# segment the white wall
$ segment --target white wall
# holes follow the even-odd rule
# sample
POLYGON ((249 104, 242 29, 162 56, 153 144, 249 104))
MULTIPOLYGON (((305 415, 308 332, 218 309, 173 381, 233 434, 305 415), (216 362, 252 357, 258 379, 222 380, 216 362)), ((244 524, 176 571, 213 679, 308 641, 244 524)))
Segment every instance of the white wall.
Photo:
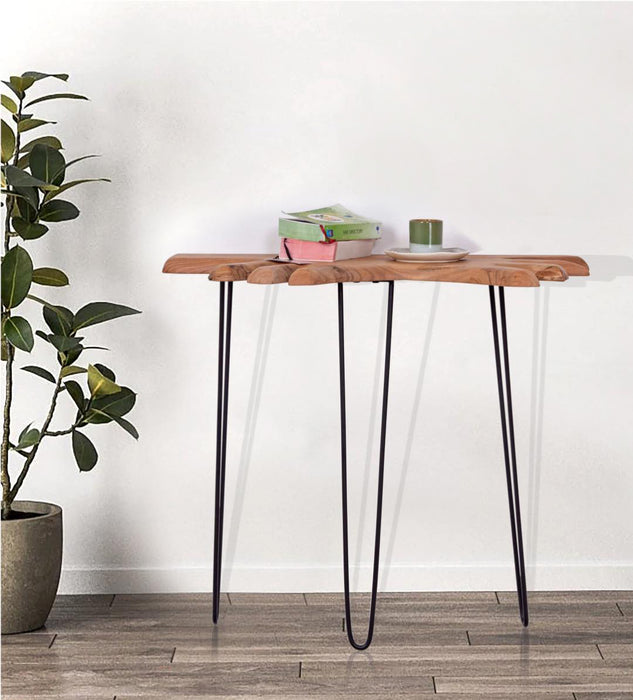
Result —
MULTIPOLYGON (((586 255, 596 275, 590 280, 507 292, 516 420, 530 588, 633 587, 632 419, 633 203, 633 8, 632 4, 98 3, 12 4, 3 8, 3 46, 2 75, 31 69, 70 72, 70 89, 90 95, 91 103, 49 103, 40 113, 57 119, 69 155, 103 152, 103 160, 77 166, 77 173, 110 175, 113 184, 87 187, 77 200, 83 216, 29 246, 40 265, 57 264, 68 271, 73 286, 54 295, 74 307, 98 298, 135 305, 144 315, 95 328, 92 339, 113 349, 107 361, 140 395, 133 417, 142 435, 138 444, 114 427, 91 429, 101 460, 91 475, 78 474, 68 443, 58 441, 44 449, 22 495, 63 505, 66 532, 63 591, 209 590, 212 550, 217 288, 202 277, 162 276, 162 261, 175 252, 275 251, 278 211, 340 202, 385 222, 383 246, 405 243, 409 217, 443 217, 448 240, 492 253, 566 253, 586 255)), ((397 283, 381 583, 384 589, 511 589, 513 576, 487 289, 468 285, 397 283)), ((228 590, 334 590, 342 587, 340 519, 336 288, 267 288, 238 284, 235 290, 224 583, 228 590)), ((363 565, 353 585, 368 587, 373 525, 385 285, 361 284, 346 288, 353 560, 363 565)), ((41 415, 46 386, 25 374, 15 414, 18 427, 41 415)))

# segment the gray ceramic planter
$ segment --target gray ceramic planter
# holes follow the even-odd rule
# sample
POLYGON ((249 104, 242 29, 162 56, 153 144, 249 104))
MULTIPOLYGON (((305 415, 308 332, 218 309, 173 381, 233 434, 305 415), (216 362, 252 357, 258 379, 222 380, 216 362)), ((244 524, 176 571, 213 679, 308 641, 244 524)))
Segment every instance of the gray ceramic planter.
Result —
POLYGON ((2 587, 2 634, 11 634, 36 630, 44 625, 54 602, 59 582, 62 558, 62 512, 59 506, 42 502, 16 501, 11 507, 15 511, 33 516, 1 521, 2 559, 1 583, 2 587))

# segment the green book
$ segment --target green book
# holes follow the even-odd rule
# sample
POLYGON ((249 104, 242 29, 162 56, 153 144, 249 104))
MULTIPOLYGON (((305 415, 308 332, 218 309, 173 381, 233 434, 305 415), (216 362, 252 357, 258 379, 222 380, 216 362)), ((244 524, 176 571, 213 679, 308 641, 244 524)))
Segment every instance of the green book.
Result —
POLYGON ((283 212, 284 216, 279 219, 279 237, 310 241, 338 241, 372 239, 380 238, 380 222, 357 215, 341 205, 337 204, 332 206, 306 211, 290 213, 283 212))

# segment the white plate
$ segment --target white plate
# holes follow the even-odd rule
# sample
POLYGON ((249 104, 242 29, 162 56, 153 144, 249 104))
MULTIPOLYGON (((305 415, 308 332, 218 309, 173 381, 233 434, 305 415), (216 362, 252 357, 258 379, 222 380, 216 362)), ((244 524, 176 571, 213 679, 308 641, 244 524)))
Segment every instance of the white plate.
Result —
POLYGON ((438 251, 428 252, 412 252, 407 248, 392 248, 384 251, 384 254, 397 261, 404 262, 424 262, 433 263, 458 261, 466 257, 470 252, 460 248, 444 248, 438 251))

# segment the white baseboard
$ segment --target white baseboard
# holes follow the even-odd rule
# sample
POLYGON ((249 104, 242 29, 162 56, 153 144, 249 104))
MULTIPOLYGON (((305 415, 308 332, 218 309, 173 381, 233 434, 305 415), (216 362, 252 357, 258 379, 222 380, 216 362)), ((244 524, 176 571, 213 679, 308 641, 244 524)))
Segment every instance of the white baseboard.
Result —
MULTIPOLYGON (((62 571, 60 594, 99 593, 128 593, 193 592, 210 591, 212 576, 211 567, 189 568, 147 568, 89 569, 68 567, 62 571)), ((393 565, 380 575, 380 589, 386 591, 451 591, 512 590, 515 585, 513 568, 507 565, 495 564, 467 565, 393 565)), ((342 566, 338 565, 317 567, 227 567, 223 573, 222 589, 231 592, 329 592, 342 590, 342 566)), ((527 568, 529 590, 633 590, 633 562, 606 562, 604 563, 545 564, 527 568)), ((353 590, 368 590, 371 578, 371 567, 366 565, 360 567, 357 575, 352 570, 351 579, 353 590)))

